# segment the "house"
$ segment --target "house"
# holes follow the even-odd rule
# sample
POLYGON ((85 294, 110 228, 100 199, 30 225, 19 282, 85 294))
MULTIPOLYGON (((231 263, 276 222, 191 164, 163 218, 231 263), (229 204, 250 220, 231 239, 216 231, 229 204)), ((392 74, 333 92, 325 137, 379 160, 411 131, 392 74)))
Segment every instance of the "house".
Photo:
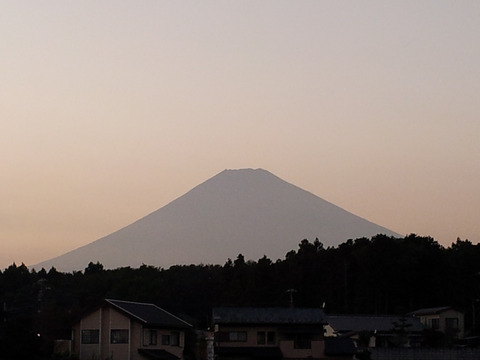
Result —
POLYGON ((214 308, 212 315, 214 334, 214 352, 217 359, 301 359, 321 359, 337 355, 351 359, 356 350, 352 346, 347 349, 339 343, 332 344, 326 349, 324 337, 324 327, 327 322, 322 308, 262 308, 238 307, 236 308, 214 308), (330 348, 332 353, 327 354, 330 348))
POLYGON ((388 315, 329 315, 327 318, 326 337, 350 337, 355 341, 357 348, 388 347, 394 346, 409 347, 416 347, 420 345, 423 327, 419 320, 413 317, 409 317, 388 315))
POLYGON ((441 332, 454 338, 463 338, 465 333, 464 328, 464 314, 450 306, 442 306, 444 307, 425 308, 414 311, 408 314, 419 319, 425 328, 441 332))
POLYGON ((186 332, 193 327, 181 319, 153 304, 107 299, 102 306, 81 318, 74 326, 72 340, 72 352, 76 354, 80 360, 101 359, 111 358, 117 360, 142 360, 149 359, 172 360, 179 360, 183 359, 186 332))

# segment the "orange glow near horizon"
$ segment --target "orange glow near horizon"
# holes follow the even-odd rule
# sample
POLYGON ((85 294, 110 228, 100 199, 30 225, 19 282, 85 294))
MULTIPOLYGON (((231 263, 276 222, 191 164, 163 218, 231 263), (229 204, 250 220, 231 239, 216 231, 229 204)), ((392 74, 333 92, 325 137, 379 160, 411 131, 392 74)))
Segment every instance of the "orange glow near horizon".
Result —
POLYGON ((459 237, 479 243, 480 175, 479 109, 480 59, 480 3, 442 1, 392 4, 377 0, 357 4, 332 1, 268 1, 194 2, 121 1, 33 4, 12 3, 2 5, 0 28, 2 32, 0 106, 2 165, 0 178, 0 269, 14 262, 32 264, 54 257, 100 238, 156 210, 226 168, 262 168, 357 215, 401 234, 429 235, 447 247, 459 237))

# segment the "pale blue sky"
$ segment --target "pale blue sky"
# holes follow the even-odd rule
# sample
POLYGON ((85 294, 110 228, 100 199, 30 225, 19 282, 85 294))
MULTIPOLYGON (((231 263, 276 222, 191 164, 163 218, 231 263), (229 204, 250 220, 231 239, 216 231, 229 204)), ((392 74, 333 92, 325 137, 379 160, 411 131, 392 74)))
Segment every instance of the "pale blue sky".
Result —
POLYGON ((225 168, 261 167, 345 209, 399 233, 429 235, 447 246, 458 237, 479 242, 480 178, 480 1, 467 1, 117 1, 7 1, 0 4, 0 137, 2 171, 0 178, 0 269, 14 262, 36 263, 98 239, 162 206, 225 168))

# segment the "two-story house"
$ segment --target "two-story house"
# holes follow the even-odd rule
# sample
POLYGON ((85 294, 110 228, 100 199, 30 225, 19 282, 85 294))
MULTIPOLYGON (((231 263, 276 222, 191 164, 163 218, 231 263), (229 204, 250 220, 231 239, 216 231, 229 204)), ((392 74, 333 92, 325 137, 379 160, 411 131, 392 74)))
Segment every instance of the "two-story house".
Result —
POLYGON ((193 327, 183 320, 153 304, 106 299, 102 306, 81 318, 73 327, 72 346, 72 352, 79 356, 80 360, 102 359, 111 358, 115 360, 143 360, 147 359, 182 360, 185 344, 185 333, 193 327))
POLYGON ((212 321, 215 334, 215 342, 214 351, 217 359, 321 359, 326 357, 324 335, 324 327, 327 323, 323 308, 261 308, 242 307, 238 308, 213 308, 212 321))
POLYGON ((425 308, 416 310, 408 314, 421 320, 421 323, 428 329, 439 331, 456 338, 464 338, 464 313, 461 312, 455 309, 451 306, 442 306, 444 307, 425 308))

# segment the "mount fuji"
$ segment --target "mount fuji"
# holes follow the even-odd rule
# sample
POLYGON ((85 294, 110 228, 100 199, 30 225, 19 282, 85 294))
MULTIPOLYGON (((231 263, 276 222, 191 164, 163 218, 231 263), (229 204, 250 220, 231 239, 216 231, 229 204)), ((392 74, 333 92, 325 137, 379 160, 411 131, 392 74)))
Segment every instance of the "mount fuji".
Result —
POLYGON ((288 251, 295 250, 301 240, 318 238, 325 246, 336 246, 349 239, 385 234, 389 236, 401 236, 396 233, 353 214, 262 169, 243 169, 239 170, 224 170, 158 210, 111 234, 57 257, 32 266, 36 269, 55 267, 59 271, 83 270, 89 262, 100 262, 106 268, 115 268, 127 266, 136 267, 145 264, 166 268, 173 265, 192 264, 223 264, 229 258, 235 258, 241 253, 247 259, 257 260, 264 255, 274 260, 283 258, 288 251))

